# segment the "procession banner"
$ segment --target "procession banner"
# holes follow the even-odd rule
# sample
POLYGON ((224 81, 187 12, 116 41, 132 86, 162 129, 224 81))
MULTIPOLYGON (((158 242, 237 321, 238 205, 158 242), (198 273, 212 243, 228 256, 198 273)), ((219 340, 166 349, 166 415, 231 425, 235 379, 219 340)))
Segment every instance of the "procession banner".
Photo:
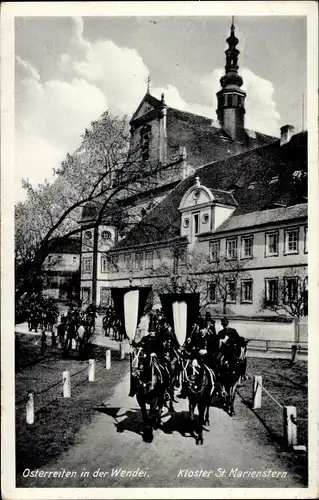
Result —
POLYGON ((133 341, 135 334, 138 325, 143 314, 147 299, 151 290, 151 287, 128 287, 124 288, 111 288, 111 293, 116 315, 125 329, 127 336, 133 341))
POLYGON ((184 343, 185 339, 190 334, 192 326, 198 317, 200 308, 199 303, 199 293, 186 293, 184 294, 162 294, 160 297, 163 313, 168 322, 174 329, 177 338, 180 344, 184 343))

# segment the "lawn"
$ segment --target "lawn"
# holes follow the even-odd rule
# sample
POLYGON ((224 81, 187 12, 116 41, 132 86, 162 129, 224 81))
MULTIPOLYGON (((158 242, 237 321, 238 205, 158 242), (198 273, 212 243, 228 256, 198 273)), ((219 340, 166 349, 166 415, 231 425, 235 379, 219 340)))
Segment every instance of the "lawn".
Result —
POLYGON ((128 369, 128 360, 119 360, 118 352, 112 352, 112 365, 111 370, 105 370, 105 348, 93 346, 89 357, 96 360, 96 382, 88 382, 87 372, 88 362, 78 360, 75 354, 68 359, 63 358, 62 354, 57 348, 47 347, 44 355, 40 355, 40 338, 26 335, 17 335, 20 354, 20 370, 16 375, 16 468, 17 478, 21 477, 21 472, 26 468, 32 469, 43 466, 56 458, 64 451, 80 439, 80 430, 83 425, 88 425, 99 413, 99 409, 105 400, 112 395, 116 386, 128 369), (25 408, 26 395, 29 390, 35 390, 35 421, 33 425, 26 425, 25 408), (64 370, 69 370, 71 375, 71 398, 62 398, 62 374, 64 370), (36 394, 51 386, 55 386, 41 394, 36 394))
MULTIPOLYGON (((261 375, 263 387, 283 406, 295 406, 297 410, 297 436, 298 444, 307 445, 308 437, 308 403, 307 362, 303 361, 297 361, 294 365, 288 360, 280 359, 248 358, 247 372, 252 375, 261 375)), ((265 391, 262 391, 262 405, 260 409, 254 410, 259 419, 261 420, 273 438, 280 442, 282 441, 283 431, 283 410, 269 397, 265 391)), ((250 379, 239 389, 239 393, 248 404, 252 401, 253 381, 250 379)))

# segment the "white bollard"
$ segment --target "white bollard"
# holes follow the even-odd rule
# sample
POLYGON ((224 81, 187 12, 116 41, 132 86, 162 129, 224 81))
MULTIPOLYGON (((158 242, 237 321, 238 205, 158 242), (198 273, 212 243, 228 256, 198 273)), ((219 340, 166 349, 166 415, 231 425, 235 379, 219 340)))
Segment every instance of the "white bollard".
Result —
POLYGON ((95 382, 96 368, 96 364, 95 359, 89 359, 88 376, 88 381, 91 382, 95 382))
POLYGON ((283 410, 284 426, 284 437, 286 446, 290 448, 297 444, 297 422, 296 420, 297 416, 296 407, 292 406, 284 406, 283 410))
POLYGON ((107 370, 111 369, 111 351, 112 350, 108 349, 106 351, 106 368, 107 370))
POLYGON ((120 342, 120 360, 123 360, 125 357, 124 343, 122 342, 120 342))
POLYGON ((261 408, 262 394, 262 376, 254 376, 253 393, 253 409, 257 409, 261 408))
POLYGON ((71 397, 71 387, 70 372, 68 371, 64 371, 63 374, 63 396, 64 398, 68 398, 71 397))
POLYGON ((30 425, 34 424, 34 391, 29 391, 27 396, 26 411, 26 423, 30 425))

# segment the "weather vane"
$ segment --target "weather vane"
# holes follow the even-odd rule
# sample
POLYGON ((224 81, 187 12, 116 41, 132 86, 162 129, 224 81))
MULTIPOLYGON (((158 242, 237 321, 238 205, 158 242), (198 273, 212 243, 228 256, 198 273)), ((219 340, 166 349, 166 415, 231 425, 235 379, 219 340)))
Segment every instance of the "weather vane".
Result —
POLYGON ((151 79, 150 74, 147 79, 147 93, 149 93, 150 89, 150 85, 151 79))

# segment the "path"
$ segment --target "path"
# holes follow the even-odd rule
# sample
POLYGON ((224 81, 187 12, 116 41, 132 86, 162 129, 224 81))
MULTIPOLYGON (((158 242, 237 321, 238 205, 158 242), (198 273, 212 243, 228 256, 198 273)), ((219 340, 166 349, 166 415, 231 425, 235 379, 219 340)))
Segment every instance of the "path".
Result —
POLYGON ((289 467, 288 455, 272 442, 264 428, 252 413, 238 400, 236 406, 236 416, 231 418, 218 408, 211 408, 211 426, 208 432, 204 432, 204 446, 196 446, 193 438, 180 435, 187 415, 187 401, 182 401, 176 404, 177 413, 173 416, 167 415, 163 417, 163 428, 155 432, 154 440, 151 444, 143 443, 141 436, 141 422, 136 400, 127 396, 128 392, 129 375, 127 374, 117 387, 113 397, 102 404, 95 418, 89 426, 83 429, 77 437, 77 443, 60 457, 58 461, 43 468, 42 471, 76 471, 75 477, 43 478, 25 478, 21 486, 28 487, 213 487, 303 487, 300 476, 289 467), (249 472, 262 471, 269 475, 269 470, 279 473, 288 473, 285 478, 267 477, 261 478, 247 477, 249 472), (118 469, 145 472, 144 477, 120 477, 113 474, 118 469), (202 470, 201 477, 182 477, 200 470, 202 470), (80 477, 83 470, 89 473, 89 477, 80 477), (246 472, 245 477, 238 477, 238 471, 246 472), (105 477, 96 477, 100 471, 105 477))

